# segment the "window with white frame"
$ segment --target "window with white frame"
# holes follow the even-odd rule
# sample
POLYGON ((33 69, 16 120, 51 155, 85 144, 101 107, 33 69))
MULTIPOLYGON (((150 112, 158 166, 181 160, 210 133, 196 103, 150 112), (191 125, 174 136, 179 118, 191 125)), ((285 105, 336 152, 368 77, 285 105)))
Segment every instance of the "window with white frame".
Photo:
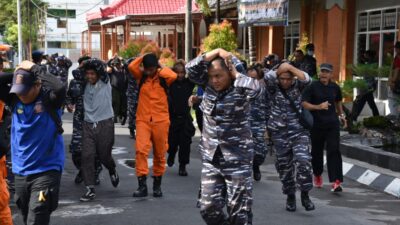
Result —
POLYGON ((360 63, 363 59, 363 53, 367 50, 373 50, 376 54, 376 62, 378 62, 380 66, 390 65, 394 54, 394 49, 393 47, 398 35, 399 29, 398 25, 400 22, 400 6, 395 7, 357 12, 357 24, 355 58, 354 63, 360 63))
POLYGON ((300 32, 300 21, 298 20, 294 21, 290 21, 288 22, 288 26, 285 27, 284 36, 284 49, 285 47, 284 54, 284 58, 286 58, 293 53, 296 49, 298 42, 299 44, 300 32))

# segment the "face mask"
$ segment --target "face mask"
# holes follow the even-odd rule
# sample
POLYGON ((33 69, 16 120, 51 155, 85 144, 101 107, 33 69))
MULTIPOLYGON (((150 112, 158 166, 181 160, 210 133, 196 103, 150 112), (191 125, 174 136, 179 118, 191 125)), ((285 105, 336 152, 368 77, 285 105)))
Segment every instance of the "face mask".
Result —
POLYGON ((307 53, 308 55, 313 56, 314 55, 314 51, 308 50, 307 53))

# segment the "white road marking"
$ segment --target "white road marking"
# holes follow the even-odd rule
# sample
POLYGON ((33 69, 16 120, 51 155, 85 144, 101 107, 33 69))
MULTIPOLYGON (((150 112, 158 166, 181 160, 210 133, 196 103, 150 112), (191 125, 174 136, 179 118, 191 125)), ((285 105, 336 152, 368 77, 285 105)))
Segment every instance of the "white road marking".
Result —
POLYGON ((370 185, 380 174, 370 170, 368 170, 364 172, 357 180, 358 182, 366 185, 370 185))
POLYGON ((120 208, 109 207, 105 207, 99 204, 97 205, 75 205, 67 206, 61 209, 54 212, 52 216, 65 218, 76 217, 80 217, 96 215, 103 215, 116 214, 120 213, 124 211, 124 209, 120 208))
POLYGON ((400 180, 399 178, 395 178, 386 188, 384 191, 387 193, 394 195, 399 198, 400 198, 400 180))
POLYGON ((113 155, 116 155, 128 153, 128 151, 126 151, 126 147, 113 147, 112 152, 113 155))

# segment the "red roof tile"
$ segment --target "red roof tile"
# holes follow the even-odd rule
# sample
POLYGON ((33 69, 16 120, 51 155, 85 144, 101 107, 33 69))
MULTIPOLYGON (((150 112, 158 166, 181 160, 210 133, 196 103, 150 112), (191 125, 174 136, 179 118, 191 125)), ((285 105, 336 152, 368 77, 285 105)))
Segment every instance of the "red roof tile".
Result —
MULTIPOLYGON (((108 6, 103 9, 100 9, 100 11, 87 13, 87 21, 91 21, 97 19, 104 19, 111 18, 128 15, 154 15, 177 14, 184 14, 185 12, 186 0, 115 0, 108 6)), ((193 0, 192 12, 197 13, 201 12, 194 0, 193 0)))

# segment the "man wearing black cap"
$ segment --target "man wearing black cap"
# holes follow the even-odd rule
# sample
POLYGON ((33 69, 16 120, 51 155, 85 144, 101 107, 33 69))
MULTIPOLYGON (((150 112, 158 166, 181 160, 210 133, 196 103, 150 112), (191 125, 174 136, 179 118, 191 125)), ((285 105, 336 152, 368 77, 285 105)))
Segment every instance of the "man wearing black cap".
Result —
POLYGON ((177 74, 167 67, 161 68, 158 62, 158 58, 155 54, 151 53, 137 58, 129 64, 128 68, 130 72, 136 80, 139 86, 138 103, 136 117, 136 175, 138 179, 139 186, 137 190, 133 193, 133 197, 143 197, 148 196, 146 180, 149 172, 148 165, 148 155, 153 146, 153 175, 154 179, 153 186, 153 197, 162 197, 161 184, 162 177, 166 169, 166 160, 165 155, 168 149, 168 132, 170 124, 168 101, 168 88, 177 78, 177 74), (139 67, 143 63, 143 70, 139 67))
POLYGON ((39 66, 29 61, 24 61, 13 75, 6 75, 0 76, 0 99, 12 106, 11 152, 12 156, 12 170, 15 175, 15 201, 22 215, 24 223, 30 225, 39 224, 44 225, 49 224, 50 214, 58 207, 58 198, 61 175, 64 167, 64 143, 62 135, 61 118, 61 106, 65 98, 65 88, 58 79, 43 72, 39 66), (9 85, 12 84, 11 91, 9 85))
POLYGON ((343 182, 342 159, 339 147, 340 130, 339 129, 341 121, 346 127, 346 121, 342 106, 342 95, 340 87, 336 83, 332 82, 332 76, 333 66, 330 64, 324 63, 320 65, 319 80, 312 82, 312 84, 303 91, 303 107, 311 111, 314 119, 314 125, 311 131, 312 155, 312 162, 314 177, 314 184, 317 188, 321 188, 323 184, 322 178, 323 166, 323 152, 326 144, 327 154, 327 163, 329 180, 332 184, 332 188, 331 191, 336 192, 342 191, 341 183, 343 182))
POLYGON ((394 47, 395 49, 396 55, 393 62, 392 67, 391 73, 389 77, 389 91, 388 95, 390 114, 396 116, 398 116, 400 111, 400 106, 399 108, 398 100, 400 97, 400 41, 397 41, 394 47))

